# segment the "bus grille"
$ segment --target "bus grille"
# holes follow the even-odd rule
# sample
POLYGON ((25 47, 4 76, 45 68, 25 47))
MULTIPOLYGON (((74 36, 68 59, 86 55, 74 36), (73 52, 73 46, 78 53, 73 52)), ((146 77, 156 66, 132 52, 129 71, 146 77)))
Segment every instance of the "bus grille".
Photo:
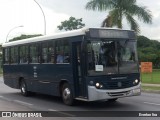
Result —
POLYGON ((135 86, 134 84, 133 86, 133 80, 122 80, 110 81, 106 80, 108 81, 103 81, 103 85, 105 86, 105 89, 120 89, 127 88, 135 86))
POLYGON ((129 91, 126 91, 122 92, 108 92, 108 95, 112 97, 125 96, 129 94, 131 92, 129 91))

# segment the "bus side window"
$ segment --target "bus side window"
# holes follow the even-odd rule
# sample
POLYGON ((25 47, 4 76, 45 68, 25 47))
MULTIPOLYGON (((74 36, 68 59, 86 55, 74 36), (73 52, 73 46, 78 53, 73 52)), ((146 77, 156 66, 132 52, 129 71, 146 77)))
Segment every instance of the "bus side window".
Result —
POLYGON ((70 63, 70 56, 69 41, 65 39, 63 40, 58 40, 56 43, 56 63, 70 63))
POLYGON ((26 45, 22 46, 20 46, 19 49, 20 54, 19 57, 20 58, 19 62, 20 64, 23 63, 28 63, 28 46, 26 45))
POLYGON ((56 63, 63 63, 63 60, 60 59, 64 57, 61 57, 61 54, 63 54, 63 41, 61 40, 57 40, 56 43, 56 63))
POLYGON ((10 64, 13 64, 14 62, 14 47, 10 48, 11 53, 10 51, 11 54, 10 55, 10 64))
POLYGON ((48 44, 46 43, 42 43, 42 58, 41 62, 43 63, 47 63, 48 57, 47 53, 48 55, 48 44))
POLYGON ((39 62, 38 49, 38 45, 36 44, 34 44, 30 46, 30 63, 38 63, 39 62))
POLYGON ((9 48, 5 48, 4 51, 4 64, 9 64, 9 48))
POLYGON ((64 40, 63 44, 64 42, 64 48, 63 46, 64 50, 64 63, 70 63, 70 55, 69 42, 68 40, 64 40))
POLYGON ((11 48, 11 54, 10 59, 11 57, 10 62, 12 64, 18 63, 18 47, 16 46, 12 47, 11 48))
POLYGON ((55 61, 54 62, 55 57, 54 52, 54 43, 53 42, 49 42, 48 47, 48 62, 50 63, 54 63, 55 61))

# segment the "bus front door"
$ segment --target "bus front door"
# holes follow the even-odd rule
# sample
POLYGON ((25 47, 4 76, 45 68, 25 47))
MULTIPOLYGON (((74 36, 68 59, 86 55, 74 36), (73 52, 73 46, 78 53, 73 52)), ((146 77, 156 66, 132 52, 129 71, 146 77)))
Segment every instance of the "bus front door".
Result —
POLYGON ((73 72, 74 76, 74 81, 75 91, 75 95, 76 97, 85 98, 86 96, 85 88, 85 84, 84 80, 85 82, 83 75, 83 71, 82 67, 83 69, 82 64, 83 64, 82 62, 83 58, 81 52, 82 54, 81 47, 81 42, 77 42, 79 43, 74 43, 72 47, 73 49, 72 48, 73 52, 73 58, 72 56, 73 60, 73 66, 74 74, 73 72))

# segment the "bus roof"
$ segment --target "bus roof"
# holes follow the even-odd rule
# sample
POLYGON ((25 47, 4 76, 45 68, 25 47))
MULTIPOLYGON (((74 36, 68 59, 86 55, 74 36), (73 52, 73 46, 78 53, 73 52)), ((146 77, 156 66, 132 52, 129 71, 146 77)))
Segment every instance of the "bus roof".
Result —
POLYGON ((12 42, 3 43, 2 46, 2 47, 6 47, 11 46, 23 44, 36 42, 41 41, 50 40, 59 38, 72 37, 73 36, 84 35, 87 29, 79 29, 77 30, 69 31, 58 33, 56 33, 52 35, 48 35, 36 37, 26 39, 14 41, 12 42))
POLYGON ((76 30, 62 32, 60 33, 56 33, 52 35, 48 35, 36 37, 26 39, 14 41, 12 42, 3 43, 2 46, 2 47, 6 47, 10 46, 19 45, 23 44, 36 42, 55 39, 62 38, 71 37, 73 36, 84 35, 86 34, 86 30, 87 31, 90 29, 101 29, 116 30, 123 30, 121 29, 109 28, 105 28, 101 27, 103 28, 84 28, 76 30))

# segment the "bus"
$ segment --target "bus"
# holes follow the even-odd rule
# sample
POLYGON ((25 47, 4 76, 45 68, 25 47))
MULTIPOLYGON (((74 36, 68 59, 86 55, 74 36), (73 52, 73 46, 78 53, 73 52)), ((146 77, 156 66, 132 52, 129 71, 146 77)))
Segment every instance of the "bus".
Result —
POLYGON ((66 105, 72 105, 75 100, 90 101, 115 101, 119 98, 132 96, 136 96, 141 94, 141 85, 139 67, 137 53, 137 43, 136 36, 134 31, 128 30, 115 29, 107 28, 85 28, 76 30, 58 33, 48 36, 43 36, 5 43, 2 45, 3 49, 3 70, 4 84, 8 86, 13 88, 20 89, 22 95, 27 96, 31 93, 38 93, 62 97, 63 101, 66 105))

